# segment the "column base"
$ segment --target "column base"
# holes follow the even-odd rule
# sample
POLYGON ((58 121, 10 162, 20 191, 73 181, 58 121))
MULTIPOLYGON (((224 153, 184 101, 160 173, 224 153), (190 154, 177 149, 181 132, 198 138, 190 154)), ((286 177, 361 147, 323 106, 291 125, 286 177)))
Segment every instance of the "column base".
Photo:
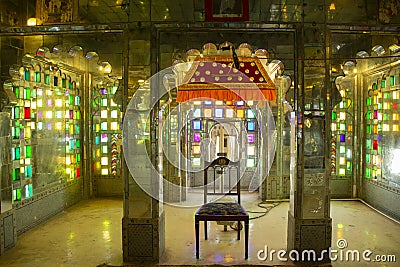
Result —
POLYGON ((293 253, 291 259, 293 262, 304 263, 330 263, 331 261, 329 255, 331 245, 332 233, 332 218, 316 219, 301 219, 293 217, 292 213, 288 211, 288 230, 287 251, 297 251, 293 253))
POLYGON ((122 221, 123 257, 124 262, 128 263, 141 262, 159 262, 164 251, 165 247, 165 213, 161 213, 159 218, 123 218, 122 221))

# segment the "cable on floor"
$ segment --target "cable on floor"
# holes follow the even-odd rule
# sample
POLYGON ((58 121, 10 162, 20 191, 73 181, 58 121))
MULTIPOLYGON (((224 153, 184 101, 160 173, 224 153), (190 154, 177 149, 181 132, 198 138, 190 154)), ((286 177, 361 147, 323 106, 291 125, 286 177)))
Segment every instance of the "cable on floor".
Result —
MULTIPOLYGON (((265 209, 265 211, 251 211, 247 210, 248 213, 260 213, 262 214, 248 219, 251 220, 257 219, 263 217, 273 208, 279 205, 280 204, 279 202, 275 202, 271 203, 270 202, 262 201, 257 204, 257 206, 263 209, 265 209), (269 206, 264 206, 264 205, 268 205, 269 206)), ((230 228, 237 231, 238 229, 238 221, 237 223, 236 221, 231 224, 230 223, 230 228)), ((240 231, 243 227, 241 223, 240 222, 240 231)))

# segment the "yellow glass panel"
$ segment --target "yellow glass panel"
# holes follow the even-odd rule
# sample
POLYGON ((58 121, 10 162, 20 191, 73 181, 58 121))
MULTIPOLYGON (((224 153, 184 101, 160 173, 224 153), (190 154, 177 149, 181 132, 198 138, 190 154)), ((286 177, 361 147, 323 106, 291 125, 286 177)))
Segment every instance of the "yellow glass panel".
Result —
POLYGON ((223 101, 218 100, 218 101, 215 102, 215 105, 223 105, 223 101))
POLYGON ((236 111, 236 114, 238 118, 244 118, 244 110, 240 109, 236 111))
POLYGON ((212 117, 212 109, 204 109, 204 116, 208 118, 212 117))
POLYGON ((396 100, 400 98, 400 91, 394 91, 393 94, 393 99, 397 99, 396 100))
POLYGON ((100 170, 101 169, 101 165, 100 162, 96 162, 95 165, 95 170, 100 170))
POLYGON ((203 104, 202 103, 201 101, 194 101, 193 104, 198 106, 199 105, 203 104))
POLYGON ((348 132, 352 132, 352 125, 348 125, 348 132))
POLYGON ((340 157, 339 160, 339 164, 341 165, 345 165, 346 163, 345 157, 340 157))
POLYGON ((387 110, 390 109, 390 103, 386 102, 384 102, 383 105, 383 109, 387 110))
POLYGON ((339 171, 339 175, 343 175, 342 176, 346 174, 345 169, 344 168, 340 168, 339 171))
POLYGON ((101 174, 104 175, 108 175, 108 169, 101 169, 101 174))
POLYGON ((193 146, 193 154, 197 154, 195 155, 200 154, 200 146, 193 146))
POLYGON ((336 123, 332 123, 331 125, 331 129, 332 131, 336 131, 337 129, 337 124, 336 123))
POLYGON ((60 122, 56 122, 55 125, 55 129, 58 130, 62 130, 62 123, 60 122))
POLYGON ((399 131, 399 125, 393 125, 393 131, 395 132, 399 131))
POLYGON ((100 149, 96 149, 96 154, 95 152, 96 156, 96 157, 100 157, 100 149))
POLYGON ((396 121, 399 120, 399 114, 398 113, 394 113, 392 117, 394 118, 392 119, 396 121))
POLYGON ((24 132, 25 139, 27 139, 31 138, 31 128, 29 127, 25 127, 24 132))

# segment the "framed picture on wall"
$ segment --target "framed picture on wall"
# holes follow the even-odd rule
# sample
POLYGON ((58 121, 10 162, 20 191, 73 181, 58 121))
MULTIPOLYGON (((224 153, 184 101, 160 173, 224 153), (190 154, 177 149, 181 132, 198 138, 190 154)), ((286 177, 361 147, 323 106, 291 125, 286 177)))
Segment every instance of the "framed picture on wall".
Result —
POLYGON ((249 20, 249 0, 205 0, 205 20, 208 21, 245 21, 249 20))
POLYGON ((42 24, 66 23, 73 22, 76 18, 77 14, 75 14, 77 11, 77 0, 37 0, 36 5, 36 16, 42 24))

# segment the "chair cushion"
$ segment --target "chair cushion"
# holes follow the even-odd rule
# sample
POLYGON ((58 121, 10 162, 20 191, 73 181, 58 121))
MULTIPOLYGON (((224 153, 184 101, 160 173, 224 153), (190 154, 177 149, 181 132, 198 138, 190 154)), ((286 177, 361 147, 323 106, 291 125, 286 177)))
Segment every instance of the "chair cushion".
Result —
POLYGON ((247 213, 240 204, 236 203, 225 203, 214 202, 210 203, 207 203, 201 206, 196 213, 196 215, 247 215, 247 213))

